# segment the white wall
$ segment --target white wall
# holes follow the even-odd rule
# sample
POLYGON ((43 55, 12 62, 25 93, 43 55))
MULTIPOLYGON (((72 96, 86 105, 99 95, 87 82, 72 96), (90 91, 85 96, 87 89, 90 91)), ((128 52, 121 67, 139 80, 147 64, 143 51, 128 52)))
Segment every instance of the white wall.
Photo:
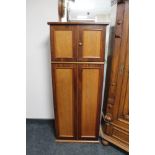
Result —
POLYGON ((27 41, 26 45, 27 55, 26 59, 27 59, 26 69, 27 75, 26 79, 27 85, 27 91, 26 89, 27 94, 26 98, 27 102, 26 107, 26 117, 29 118, 40 118, 45 119, 54 118, 53 104, 53 100, 51 84, 51 72, 50 59, 49 26, 47 25, 47 21, 56 21, 58 20, 57 9, 57 0, 27 0, 27 4, 26 9, 27 13, 25 14, 27 15, 26 20, 27 26, 26 30, 27 36, 26 41, 27 41))
MULTIPOLYGON (((27 18, 26 16, 27 22, 26 20, 27 26, 27 44, 26 42, 27 50, 27 62, 26 66, 27 76, 27 91, 26 89, 27 94, 26 98, 27 102, 26 107, 26 117, 29 118, 34 118, 49 119, 54 118, 53 101, 52 91, 51 76, 50 53, 50 39, 49 26, 47 25, 47 21, 56 21, 58 20, 58 16, 57 9, 58 0, 27 0, 27 18)), ((116 7, 112 8, 111 12, 113 12, 111 17, 115 24, 114 16, 115 18, 116 7)), ((106 47, 106 51, 109 51, 108 50, 106 47)), ((105 67, 106 69, 106 65, 105 63, 105 67)))

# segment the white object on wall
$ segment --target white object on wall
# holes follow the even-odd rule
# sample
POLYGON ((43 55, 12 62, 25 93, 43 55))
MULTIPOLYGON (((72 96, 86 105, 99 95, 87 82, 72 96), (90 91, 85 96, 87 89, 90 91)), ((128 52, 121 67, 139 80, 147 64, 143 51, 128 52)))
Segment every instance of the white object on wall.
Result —
POLYGON ((50 49, 50 39, 49 26, 47 25, 47 21, 58 21, 58 15, 57 10, 58 0, 27 0, 26 9, 26 44, 27 51, 26 58, 26 83, 27 87, 26 92, 26 98, 27 102, 26 107, 26 116, 27 118, 42 119, 50 119, 54 118, 53 101, 51 82, 50 49))
POLYGON ((69 20, 74 21, 83 20, 99 22, 106 22, 104 23, 110 22, 110 18, 111 4, 111 0, 75 0, 74 2, 70 1, 69 2, 69 20))

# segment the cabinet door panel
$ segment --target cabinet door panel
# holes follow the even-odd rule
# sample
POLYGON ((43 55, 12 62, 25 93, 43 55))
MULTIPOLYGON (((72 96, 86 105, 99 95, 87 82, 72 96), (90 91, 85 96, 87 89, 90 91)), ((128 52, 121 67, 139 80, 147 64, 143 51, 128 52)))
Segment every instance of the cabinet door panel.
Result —
POLYGON ((83 61, 104 61, 105 42, 105 38, 106 28, 105 26, 80 26, 79 29, 79 43, 78 50, 79 48, 78 55, 78 60, 83 61))
POLYGON ((51 52, 52 56, 52 60, 63 61, 75 61, 77 57, 77 53, 76 34, 77 36, 76 26, 52 26, 51 29, 51 47, 52 51, 51 52))
POLYGON ((78 109, 79 119, 78 124, 79 128, 78 133, 79 131, 79 138, 82 139, 97 139, 99 131, 99 121, 100 113, 101 97, 102 91, 103 71, 103 65, 79 65, 78 67, 78 71, 79 77, 78 84, 79 88, 78 93, 78 100, 79 98, 78 109))
POLYGON ((66 139, 64 138, 73 139, 76 137, 76 110, 76 85, 76 66, 71 64, 70 65, 66 64, 54 64, 52 65, 53 73, 52 71, 54 94, 54 99, 55 113, 57 138, 66 139))

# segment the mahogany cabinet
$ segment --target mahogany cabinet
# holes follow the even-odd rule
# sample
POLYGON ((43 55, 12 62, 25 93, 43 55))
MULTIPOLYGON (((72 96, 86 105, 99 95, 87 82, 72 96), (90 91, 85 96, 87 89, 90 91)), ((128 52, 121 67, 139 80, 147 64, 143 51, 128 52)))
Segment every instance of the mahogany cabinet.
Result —
POLYGON ((128 1, 124 0, 120 0, 118 4, 117 11, 116 25, 115 34, 114 45, 111 64, 108 68, 107 73, 111 73, 107 76, 106 85, 106 91, 105 96, 104 105, 106 105, 103 110, 104 115, 103 118, 103 133, 104 131, 103 138, 104 138, 103 142, 105 143, 105 140, 114 144, 118 146, 127 151, 129 150, 129 59, 129 46, 128 48, 129 42, 129 6, 128 1))
POLYGON ((105 36, 106 38, 106 24, 97 24, 68 22, 64 23, 58 22, 49 22, 50 28, 51 55, 52 75, 52 79, 54 102, 55 117, 56 135, 57 141, 65 142, 70 141, 90 141, 97 142, 99 134, 99 127, 101 106, 104 66, 105 36))

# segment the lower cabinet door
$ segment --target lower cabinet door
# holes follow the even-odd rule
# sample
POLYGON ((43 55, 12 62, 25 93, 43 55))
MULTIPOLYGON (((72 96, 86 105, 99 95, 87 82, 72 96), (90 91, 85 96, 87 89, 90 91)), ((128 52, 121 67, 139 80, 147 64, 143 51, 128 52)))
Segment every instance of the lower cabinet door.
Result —
POLYGON ((85 140, 97 140, 98 138, 99 132, 100 112, 102 95, 103 75, 103 66, 105 65, 91 64, 81 64, 79 65, 78 66, 78 139, 85 140))
POLYGON ((56 136, 57 139, 76 139, 77 128, 76 123, 77 125, 76 116, 76 112, 77 106, 76 108, 77 102, 76 95, 77 91, 76 89, 77 85, 76 81, 77 66, 73 64, 52 64, 52 72, 53 92, 54 102, 55 116, 56 136))

